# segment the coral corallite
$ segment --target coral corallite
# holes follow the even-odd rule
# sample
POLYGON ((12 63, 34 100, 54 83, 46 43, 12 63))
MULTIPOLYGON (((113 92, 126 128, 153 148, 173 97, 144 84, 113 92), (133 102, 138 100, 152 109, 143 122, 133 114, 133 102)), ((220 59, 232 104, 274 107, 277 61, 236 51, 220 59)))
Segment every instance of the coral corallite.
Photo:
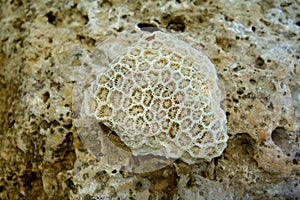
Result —
POLYGON ((134 155, 143 155, 152 154, 176 159, 180 158, 187 163, 192 164, 204 160, 210 160, 215 157, 220 156, 225 148, 228 139, 226 127, 226 116, 220 106, 221 98, 221 92, 217 84, 218 80, 215 67, 203 53, 168 33, 158 32, 143 33, 137 42, 131 45, 126 53, 116 58, 105 72, 99 74, 91 86, 88 98, 84 103, 88 113, 116 133, 120 138, 131 150, 134 155))

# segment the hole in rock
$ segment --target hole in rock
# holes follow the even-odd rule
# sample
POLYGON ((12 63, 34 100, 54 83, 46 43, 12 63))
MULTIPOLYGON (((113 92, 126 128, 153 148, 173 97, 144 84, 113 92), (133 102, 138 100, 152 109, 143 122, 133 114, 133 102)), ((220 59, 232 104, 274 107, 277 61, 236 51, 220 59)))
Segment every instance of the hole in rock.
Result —
POLYGON ((55 25, 56 16, 54 15, 52 11, 50 13, 49 11, 46 15, 47 19, 48 17, 48 22, 53 25, 55 25))
MULTIPOLYGON (((272 139, 275 144, 280 147, 283 152, 287 155, 287 154, 291 154, 291 152, 294 152, 298 147, 298 146, 295 139, 296 139, 294 134, 281 127, 277 127, 272 133, 272 139)), ((293 153, 292 154, 293 156, 293 153)))
POLYGON ((173 19, 171 19, 167 26, 167 29, 172 29, 172 30, 184 32, 184 31, 186 27, 184 21, 185 20, 181 17, 176 17, 173 19))
POLYGON ((143 31, 146 31, 151 33, 157 31, 161 30, 159 28, 158 29, 156 25, 149 23, 139 23, 137 24, 138 28, 139 28, 143 31))
POLYGON ((266 66, 264 60, 260 57, 259 57, 255 60, 256 68, 262 69, 266 69, 266 66))
POLYGON ((0 191, 1 193, 4 189, 4 186, 0 186, 0 191))
POLYGON ((50 93, 48 91, 43 94, 43 100, 45 104, 47 101, 50 97, 50 93))

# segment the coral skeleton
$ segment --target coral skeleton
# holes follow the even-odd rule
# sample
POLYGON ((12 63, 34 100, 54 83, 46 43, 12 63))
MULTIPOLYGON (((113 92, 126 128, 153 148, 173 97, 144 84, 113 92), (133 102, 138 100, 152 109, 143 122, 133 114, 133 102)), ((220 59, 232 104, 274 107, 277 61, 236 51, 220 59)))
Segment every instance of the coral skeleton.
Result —
POLYGON ((228 138, 226 127, 226 116, 220 106, 221 98, 221 92, 218 86, 218 80, 215 67, 206 55, 194 47, 168 33, 158 31, 151 33, 143 33, 142 37, 128 48, 127 52, 113 60, 106 71, 99 74, 96 79, 91 85, 89 95, 85 103, 88 113, 117 134, 120 138, 131 150, 134 155, 144 155, 151 154, 175 159, 180 158, 187 163, 192 164, 205 160, 209 161, 213 158, 221 155, 226 146, 228 138))

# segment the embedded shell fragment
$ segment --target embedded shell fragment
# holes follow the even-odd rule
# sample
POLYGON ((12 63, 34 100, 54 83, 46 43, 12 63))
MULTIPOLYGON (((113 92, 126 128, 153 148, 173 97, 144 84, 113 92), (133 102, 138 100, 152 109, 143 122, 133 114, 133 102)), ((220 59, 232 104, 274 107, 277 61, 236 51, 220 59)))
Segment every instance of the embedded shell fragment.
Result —
POLYGON ((126 53, 111 63, 108 70, 99 74, 96 80, 92 83, 88 99, 85 103, 88 109, 88 113, 94 116, 97 120, 113 130, 132 151, 136 155, 153 154, 175 159, 180 158, 188 163, 196 163, 203 159, 209 160, 220 155, 226 146, 228 137, 226 131, 226 117, 220 106, 221 97, 217 82, 217 74, 214 66, 203 53, 169 34, 160 32, 144 33, 137 43, 131 46, 126 53))

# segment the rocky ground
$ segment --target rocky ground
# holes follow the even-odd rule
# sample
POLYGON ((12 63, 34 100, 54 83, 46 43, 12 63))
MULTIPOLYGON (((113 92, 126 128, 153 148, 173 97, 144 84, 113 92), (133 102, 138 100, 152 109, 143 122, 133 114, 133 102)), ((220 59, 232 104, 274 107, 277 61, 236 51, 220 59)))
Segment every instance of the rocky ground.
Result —
POLYGON ((17 0, 15 1, 0 1, 0 140, 0 199, 190 199, 296 199, 300 197, 300 18, 299 0, 235 1, 222 0, 186 1, 144 1, 140 2, 115 0, 91 1, 43 1, 39 3, 17 0), (107 163, 100 159, 81 141, 79 130, 74 120, 78 115, 74 101, 74 89, 78 83, 78 72, 85 68, 84 62, 88 54, 101 58, 94 48, 103 41, 126 31, 134 29, 137 25, 141 27, 153 26, 162 29, 179 32, 194 39, 216 66, 224 97, 222 104, 227 116, 229 141, 224 153, 211 161, 190 165, 178 160, 158 170, 139 173, 125 171, 108 149, 98 149, 103 158, 111 158, 107 163))

